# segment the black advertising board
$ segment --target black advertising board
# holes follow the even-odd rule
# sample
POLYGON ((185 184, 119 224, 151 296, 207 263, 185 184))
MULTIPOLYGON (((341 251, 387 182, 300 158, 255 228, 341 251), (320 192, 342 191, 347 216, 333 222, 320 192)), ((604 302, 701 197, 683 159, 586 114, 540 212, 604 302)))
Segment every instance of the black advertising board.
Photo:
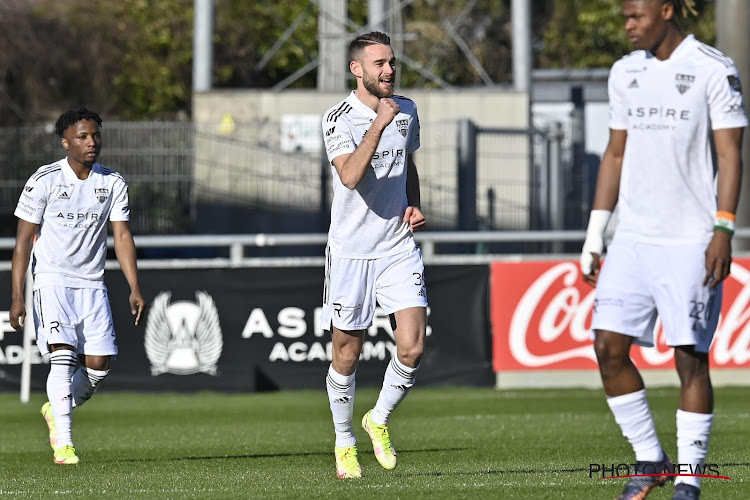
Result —
MULTIPOLYGON (((113 312, 119 352, 106 383, 107 390, 152 391, 190 391, 207 390, 243 392, 283 389, 324 388, 326 371, 330 363, 330 334, 322 329, 320 322, 323 275, 323 267, 268 267, 231 269, 142 269, 139 273, 141 291, 150 303, 140 327, 134 327, 129 309, 127 284, 120 270, 107 270, 106 279, 113 312)), ((418 385, 455 385, 494 386, 494 375, 491 368, 491 340, 488 311, 488 265, 471 266, 428 266, 425 272, 430 309, 426 347, 418 377, 418 385)), ((356 382, 360 388, 381 386, 384 370, 395 349, 388 318, 378 309, 373 327, 367 331, 356 382)), ((0 391, 18 390, 21 370, 21 334, 12 331, 7 320, 10 303, 10 272, 3 272, 0 277, 8 286, 0 301, 0 334, 0 391)), ((35 347, 31 390, 44 391, 47 368, 35 347)))

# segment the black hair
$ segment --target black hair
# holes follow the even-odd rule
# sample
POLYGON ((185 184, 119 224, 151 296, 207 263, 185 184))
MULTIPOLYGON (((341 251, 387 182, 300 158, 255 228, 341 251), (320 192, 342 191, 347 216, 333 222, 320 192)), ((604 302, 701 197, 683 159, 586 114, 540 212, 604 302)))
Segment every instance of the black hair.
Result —
POLYGON ((350 61, 356 60, 362 50, 369 45, 380 44, 390 46, 390 37, 382 32, 375 31, 360 35, 353 40, 349 45, 348 52, 348 56, 350 61))
POLYGON ((67 111, 58 117, 55 127, 55 131, 58 136, 62 138, 65 131, 79 121, 84 120, 92 120, 96 122, 99 127, 101 128, 102 120, 96 111, 92 111, 84 107, 79 108, 67 111))

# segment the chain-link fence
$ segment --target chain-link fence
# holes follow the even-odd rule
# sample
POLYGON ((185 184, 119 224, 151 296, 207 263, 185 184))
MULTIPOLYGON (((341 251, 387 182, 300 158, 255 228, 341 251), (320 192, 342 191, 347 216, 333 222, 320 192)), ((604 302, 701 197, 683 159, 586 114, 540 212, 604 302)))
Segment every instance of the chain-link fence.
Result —
MULTIPOLYGON (((131 228, 135 234, 179 234, 216 232, 198 215, 206 207, 224 206, 223 217, 244 217, 248 214, 301 216, 296 232, 325 231, 325 227, 308 228, 310 216, 326 219, 331 203, 330 167, 322 152, 283 152, 280 146, 280 123, 239 124, 233 133, 223 134, 184 122, 106 122, 103 128, 104 143, 100 162, 120 172, 128 182, 131 201, 131 228)), ((420 178, 422 206, 432 230, 463 229, 459 215, 462 200, 473 203, 473 228, 493 230, 550 228, 550 214, 560 207, 550 202, 556 186, 553 176, 565 174, 562 151, 551 147, 550 134, 533 130, 502 130, 477 127, 473 154, 474 183, 466 184, 457 173, 462 144, 458 137, 458 122, 422 123, 422 146, 415 156, 420 178)), ((0 236, 12 236, 15 232, 14 208, 25 180, 40 166, 55 161, 65 154, 51 127, 0 128, 0 236)), ((251 232, 268 232, 266 228, 254 230, 246 224, 241 226, 251 232)))

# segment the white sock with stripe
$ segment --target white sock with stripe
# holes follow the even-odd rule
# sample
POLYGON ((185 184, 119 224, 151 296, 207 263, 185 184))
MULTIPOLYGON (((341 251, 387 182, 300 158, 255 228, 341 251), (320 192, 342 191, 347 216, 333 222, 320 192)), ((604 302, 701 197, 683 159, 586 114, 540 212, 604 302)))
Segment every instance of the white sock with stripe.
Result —
POLYGON ((352 426, 354 405, 354 399, 356 383, 355 382, 355 374, 347 376, 336 373, 331 364, 326 379, 326 384, 336 437, 335 442, 335 447, 344 447, 355 446, 357 442, 352 426))
POLYGON ((380 392, 378 399, 371 415, 372 422, 379 425, 387 424, 389 418, 391 414, 406 396, 415 383, 415 379, 419 366, 412 368, 403 364, 394 356, 389 363, 384 376, 383 386, 380 392))
POLYGON ((97 389, 100 383, 105 379, 110 370, 96 370, 81 366, 74 374, 72 378, 72 389, 73 399, 72 406, 75 408, 83 405, 88 400, 89 400, 97 389))
POLYGON ((72 377, 77 363, 75 350, 57 350, 50 353, 50 369, 47 379, 46 389, 55 423, 57 435, 57 446, 73 445, 71 433, 72 417, 72 377))

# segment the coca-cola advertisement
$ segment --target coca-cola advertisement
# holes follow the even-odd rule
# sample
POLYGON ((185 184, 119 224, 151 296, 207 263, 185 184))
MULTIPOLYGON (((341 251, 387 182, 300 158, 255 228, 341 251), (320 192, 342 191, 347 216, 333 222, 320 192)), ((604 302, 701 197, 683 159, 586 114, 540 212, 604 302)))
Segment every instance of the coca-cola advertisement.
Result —
MULTIPOLYGON (((597 366, 590 326, 595 293, 595 289, 583 282, 578 261, 498 262, 491 264, 490 312, 493 336, 493 367, 495 372, 538 370, 596 370, 597 366)), ((750 368, 750 258, 740 258, 732 262, 731 275, 725 280, 721 315, 710 353, 710 363, 713 368, 750 368)), ((657 320, 654 330, 656 345, 651 348, 632 346, 631 357, 638 368, 659 369, 674 368, 673 349, 666 345, 661 323, 657 320)))

